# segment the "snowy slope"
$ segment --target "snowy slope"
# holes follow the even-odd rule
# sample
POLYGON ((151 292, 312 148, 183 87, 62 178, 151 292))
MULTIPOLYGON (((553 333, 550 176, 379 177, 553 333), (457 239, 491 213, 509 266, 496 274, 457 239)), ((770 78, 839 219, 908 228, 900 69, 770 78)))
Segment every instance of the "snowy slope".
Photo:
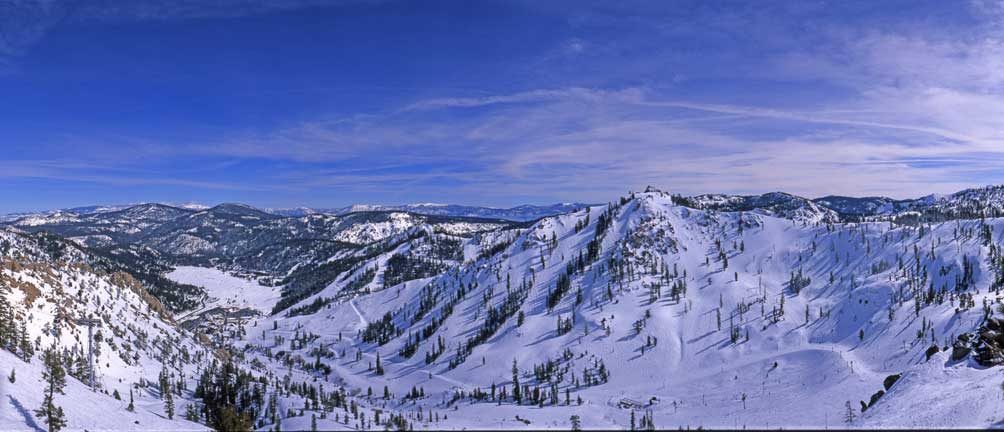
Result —
MULTIPOLYGON (((69 373, 66 394, 56 397, 57 405, 63 406, 71 429, 203 429, 199 425, 182 421, 179 414, 172 422, 165 417, 163 403, 145 383, 156 382, 160 372, 166 369, 178 377, 194 375, 202 360, 212 357, 211 351, 194 340, 194 336, 178 330, 163 306, 136 281, 125 273, 99 274, 91 271, 83 252, 70 248, 63 250, 58 257, 52 255, 54 249, 32 237, 14 232, 0 230, 0 244, 4 245, 0 259, 0 292, 12 306, 16 324, 24 331, 33 353, 19 346, 12 349, 18 356, 6 351, 0 354, 0 368, 8 375, 13 368, 17 374, 16 386, 6 384, 2 429, 34 428, 39 424, 23 414, 39 407, 42 396, 39 383, 43 366, 40 357, 42 350, 55 346, 68 361, 83 361, 86 357, 87 328, 74 323, 75 318, 94 318, 102 321, 102 326, 95 330, 95 381, 99 394, 93 394, 72 376, 83 378, 86 374, 69 373), (134 388, 137 409, 135 413, 124 413, 130 387, 134 388), (124 400, 114 400, 110 395, 117 390, 124 400), (122 416, 107 416, 109 408, 122 416)), ((185 405, 180 396, 176 409, 181 412, 185 405)))
MULTIPOLYGON (((965 362, 945 365, 944 352, 924 361, 931 337, 941 346, 950 345, 954 336, 976 329, 982 318, 982 299, 997 300, 986 288, 995 276, 984 261, 988 251, 979 237, 979 221, 948 222, 919 228, 876 223, 834 225, 799 223, 756 212, 703 211, 674 205, 668 193, 641 193, 610 209, 603 206, 542 220, 514 237, 499 239, 502 248, 491 256, 431 278, 420 279, 335 302, 310 315, 270 317, 248 330, 249 334, 296 331, 317 333, 317 343, 336 351, 363 351, 363 362, 349 356, 328 362, 349 386, 380 388, 387 384, 398 395, 420 385, 429 397, 393 406, 450 411, 450 421, 423 427, 567 428, 570 415, 580 415, 586 427, 626 428, 632 406, 638 417, 650 409, 659 427, 752 427, 989 426, 1004 416, 1004 408, 985 406, 980 417, 961 422, 950 414, 966 401, 989 397, 1000 388, 983 383, 988 375, 1000 375, 965 362), (522 382, 559 392, 559 405, 546 401, 542 409, 515 405, 512 400, 476 402, 467 397, 450 404, 455 392, 511 385, 513 360, 517 361, 522 382), (589 242, 597 239, 598 255, 571 272, 570 288, 552 309, 546 302, 571 263, 588 256, 589 242), (519 326, 516 311, 479 341, 476 337, 510 292, 526 320, 519 326), (957 388, 974 393, 965 399, 936 401, 929 388, 946 376, 958 377, 957 388), (389 313, 395 327, 386 343, 362 341, 362 334, 389 313), (538 382, 531 370, 549 359, 558 361, 565 373, 560 381, 538 382), (867 401, 893 373, 905 376, 863 416, 858 401, 867 401), (968 261, 977 262, 972 285, 956 291, 955 285, 968 261), (595 377, 600 361, 609 371, 610 381, 585 386, 584 370, 595 377), (400 354, 424 330, 430 331, 409 359, 400 354), (929 285, 946 292, 941 302, 921 300, 929 285), (812 281, 796 290, 789 282, 799 270, 812 281), (911 416, 919 398, 925 400, 931 416, 911 416), (370 369, 379 352, 387 374, 378 377, 370 369), (574 318, 569 332, 558 335, 558 319, 574 318), (426 354, 437 350, 440 337, 446 349, 427 365, 426 354), (959 294, 971 295, 976 306, 959 307, 959 294), (671 286, 686 283, 686 294, 675 300, 671 286), (422 308, 422 297, 435 292, 435 307, 422 308), (914 259, 929 276, 921 289, 914 259), (857 417, 853 423, 843 423, 848 402, 857 417), (598 237, 596 228, 602 218, 611 221, 598 237), (564 406, 566 388, 574 401, 564 406)), ((351 278, 344 278, 316 296, 336 298, 351 278)), ((999 243, 1004 221, 992 220, 994 241, 999 243)))
MULTIPOLYGON (((127 410, 128 400, 118 400, 106 394, 92 392, 88 386, 72 378, 68 378, 64 395, 56 395, 56 404, 64 409, 68 430, 106 430, 127 431, 171 430, 184 431, 207 430, 206 426, 182 420, 179 416, 170 421, 163 413, 163 403, 157 398, 142 392, 136 393, 135 403, 136 409, 132 413, 127 410)), ((12 384, 5 378, 0 384, 0 393, 4 397, 0 404, 0 430, 24 430, 43 431, 47 429, 45 423, 34 415, 33 410, 42 405, 43 394, 38 390, 44 387, 40 361, 36 360, 31 364, 26 364, 9 352, 0 350, 0 370, 6 378, 12 369, 16 372, 16 381, 12 384)))

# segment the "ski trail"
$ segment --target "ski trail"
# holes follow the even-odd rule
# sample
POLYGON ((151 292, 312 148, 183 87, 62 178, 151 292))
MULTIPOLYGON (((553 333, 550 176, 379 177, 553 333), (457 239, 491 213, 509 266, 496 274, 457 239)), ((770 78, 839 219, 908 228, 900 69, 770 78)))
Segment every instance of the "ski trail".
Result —
POLYGON ((358 316, 362 324, 362 326, 366 326, 370 324, 369 323, 368 321, 355 304, 353 299, 350 299, 349 302, 350 305, 354 311, 358 316))
MULTIPOLYGON (((431 373, 431 376, 459 387, 469 387, 474 388, 466 383, 450 378, 444 376, 437 373, 431 373)), ((427 369, 423 369, 424 371, 429 372, 427 369)))

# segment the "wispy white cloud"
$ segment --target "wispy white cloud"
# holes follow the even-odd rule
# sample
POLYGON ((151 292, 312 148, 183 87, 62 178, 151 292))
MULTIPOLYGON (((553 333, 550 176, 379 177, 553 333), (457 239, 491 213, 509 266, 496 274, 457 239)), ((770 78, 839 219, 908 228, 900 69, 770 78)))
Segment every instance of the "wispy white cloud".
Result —
POLYGON ((480 97, 430 99, 417 102, 404 108, 404 111, 424 110, 446 108, 466 108, 505 104, 540 102, 560 100, 580 100, 586 102, 606 102, 617 101, 628 102, 641 100, 642 92, 638 89, 630 89, 611 91, 575 87, 577 88, 535 90, 512 94, 480 97))
POLYGON ((223 149, 239 149, 237 155, 319 161, 353 160, 362 163, 396 161, 403 168, 391 172, 309 175, 287 181, 304 188, 332 185, 383 189, 407 186, 444 187, 426 183, 441 179, 455 190, 479 189, 551 196, 599 198, 650 182, 685 192, 760 192, 779 189, 812 196, 835 193, 911 196, 921 191, 945 192, 973 183, 967 179, 998 170, 1004 151, 991 133, 994 120, 986 117, 986 129, 972 127, 974 120, 954 121, 955 111, 947 110, 942 115, 918 105, 913 112, 877 103, 904 97, 896 94, 873 94, 861 100, 882 116, 874 120, 861 119, 865 109, 827 109, 809 112, 659 100, 646 96, 643 90, 599 91, 578 88, 538 91, 488 97, 444 99, 420 102, 387 116, 347 122, 316 123, 286 129, 278 135, 258 138, 256 147, 236 143, 223 149), (454 114, 451 121, 411 116, 411 111, 475 110, 477 114, 454 114), (784 123, 785 136, 761 136, 746 131, 772 127, 784 123), (450 162, 478 167, 478 171, 450 171, 450 162), (915 122, 921 113, 931 122, 915 122), (498 107, 483 113, 485 107, 498 107))
POLYGON ((117 165, 113 166, 88 163, 70 163, 60 160, 28 160, 24 161, 0 161, 0 179, 36 179, 119 186, 168 185, 214 190, 251 191, 272 191, 285 189, 280 185, 268 185, 231 182, 224 182, 184 178, 152 172, 145 169, 117 165))

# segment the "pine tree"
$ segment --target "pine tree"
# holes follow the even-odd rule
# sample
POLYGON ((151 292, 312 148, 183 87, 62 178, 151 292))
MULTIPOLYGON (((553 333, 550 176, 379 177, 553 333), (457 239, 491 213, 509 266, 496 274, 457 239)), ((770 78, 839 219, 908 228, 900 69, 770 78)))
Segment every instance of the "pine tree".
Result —
POLYGON ((28 339, 28 335, 26 326, 22 326, 21 329, 19 341, 19 348, 22 354, 22 359, 24 362, 29 363, 34 354, 34 348, 28 339))
POLYGON ((581 431, 581 421, 579 416, 577 415, 572 415, 570 418, 571 426, 571 430, 574 432, 581 431))
POLYGON ((316 414, 312 414, 311 423, 311 430, 312 432, 316 432, 318 430, 317 427, 317 421, 316 414))
POLYGON ((5 285, 0 286, 0 345, 12 351, 15 344, 15 335, 13 321, 13 310, 7 298, 7 294, 11 290, 5 285))
POLYGON ((381 363, 381 358, 379 352, 377 352, 376 359, 376 367, 375 371, 377 375, 384 375, 384 370, 381 363))
POLYGON ((165 396, 165 411, 169 419, 173 419, 174 413, 175 413, 175 409, 173 395, 172 391, 167 391, 164 396, 165 396))
POLYGON ((130 412, 134 412, 135 409, 134 404, 133 391, 131 387, 130 388, 130 395, 129 404, 126 409, 130 412))
POLYGON ((850 402, 846 400, 845 406, 846 410, 845 415, 845 422, 849 424, 853 423, 855 419, 855 415, 854 410, 850 402))
POLYGON ((11 373, 8 378, 9 382, 13 384, 14 383, 16 382, 16 370, 12 368, 11 373))
POLYGON ((194 422, 199 422, 199 412, 194 403, 186 406, 185 419, 194 422))
POLYGON ((87 381, 87 377, 89 376, 89 365, 86 360, 85 356, 80 351, 76 351, 73 357, 71 375, 81 381, 87 381))
POLYGON ((516 360, 514 358, 512 369, 513 392, 513 397, 517 404, 520 404, 522 400, 520 387, 519 380, 519 373, 516 360))
POLYGON ((62 394, 66 383, 66 374, 59 351, 54 345, 53 347, 45 351, 43 359, 45 368, 43 371, 43 380, 46 384, 45 395, 42 407, 34 411, 36 416, 42 419, 48 426, 49 432, 59 431, 66 426, 66 420, 62 408, 55 405, 54 398, 56 393, 62 394))
MULTIPOLYGON (((253 426, 252 411, 247 409, 246 404, 241 403, 240 391, 244 385, 236 367, 232 362, 228 361, 219 367, 215 362, 205 369, 196 390, 196 397, 201 396, 204 409, 204 416, 206 424, 218 430, 237 431, 249 430, 253 426)), ((297 390, 298 395, 303 393, 297 390)))
POLYGON ((250 430, 250 419, 243 415, 237 413, 232 406, 227 406, 219 410, 217 422, 214 426, 217 430, 234 431, 245 431, 250 430))
POLYGON ((162 398, 166 398, 166 393, 169 393, 168 382, 168 373, 166 368, 166 364, 164 364, 162 370, 159 375, 158 387, 162 398))

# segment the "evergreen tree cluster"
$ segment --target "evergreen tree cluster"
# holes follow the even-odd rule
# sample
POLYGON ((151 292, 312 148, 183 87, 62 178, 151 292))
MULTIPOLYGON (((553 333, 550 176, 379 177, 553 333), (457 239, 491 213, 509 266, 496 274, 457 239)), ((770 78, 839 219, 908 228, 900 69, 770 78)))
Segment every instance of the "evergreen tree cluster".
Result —
POLYGON ((420 256, 413 256, 409 254, 395 254, 388 259, 386 263, 383 278, 383 286, 386 288, 399 284, 406 281, 434 276, 443 272, 447 269, 447 264, 439 260, 428 257, 420 256))
POLYGON ((379 345, 384 345, 395 337, 400 335, 401 331, 396 326, 391 313, 387 312, 381 319, 368 323, 364 330, 362 330, 361 337, 364 343, 376 343, 379 345))
POLYGON ((792 270, 788 284, 789 288, 797 295, 799 294, 801 290, 811 284, 811 278, 804 275, 801 267, 800 266, 797 272, 793 271, 792 270))
POLYGON ((21 324, 22 320, 17 319, 16 314, 16 310, 10 302, 8 296, 10 292, 10 288, 4 284, 0 284, 0 346, 12 353, 20 357, 26 363, 30 362, 35 352, 35 348, 29 339, 26 324, 21 324))

